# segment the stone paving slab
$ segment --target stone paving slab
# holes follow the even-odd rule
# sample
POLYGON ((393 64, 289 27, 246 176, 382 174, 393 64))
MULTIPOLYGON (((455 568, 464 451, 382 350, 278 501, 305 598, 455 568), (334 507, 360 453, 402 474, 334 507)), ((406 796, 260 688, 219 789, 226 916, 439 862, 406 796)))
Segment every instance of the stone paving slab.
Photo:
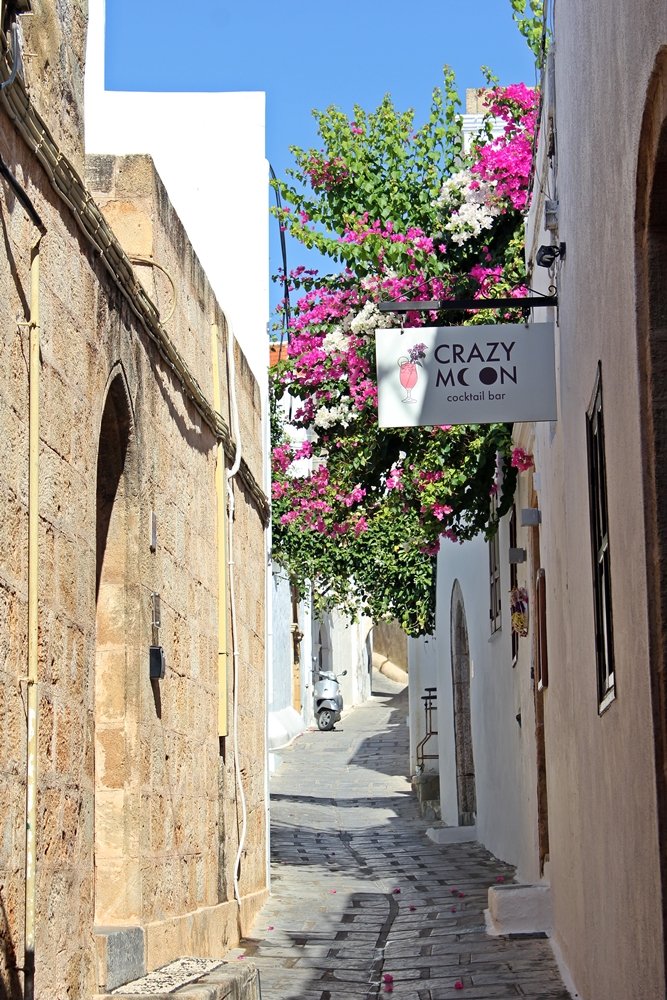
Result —
POLYGON ((513 870, 473 842, 436 845, 425 834, 430 824, 420 818, 408 777, 407 690, 374 671, 374 698, 347 714, 332 733, 307 732, 281 753, 281 765, 271 779, 272 895, 256 919, 252 935, 225 958, 230 962, 248 960, 260 970, 262 1000, 384 1000, 392 995, 401 1000, 500 1000, 504 998, 568 1000, 547 940, 491 938, 486 933, 483 915, 489 885, 513 879, 513 870))

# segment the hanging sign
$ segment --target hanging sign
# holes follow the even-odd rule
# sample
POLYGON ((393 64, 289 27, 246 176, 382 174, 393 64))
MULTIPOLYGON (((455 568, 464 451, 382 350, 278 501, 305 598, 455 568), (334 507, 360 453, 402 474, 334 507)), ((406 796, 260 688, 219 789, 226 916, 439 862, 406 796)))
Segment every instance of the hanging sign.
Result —
POLYGON ((376 330, 376 353, 378 380, 378 420, 381 427, 535 421, 556 420, 554 323, 531 323, 429 328, 381 329, 376 330))

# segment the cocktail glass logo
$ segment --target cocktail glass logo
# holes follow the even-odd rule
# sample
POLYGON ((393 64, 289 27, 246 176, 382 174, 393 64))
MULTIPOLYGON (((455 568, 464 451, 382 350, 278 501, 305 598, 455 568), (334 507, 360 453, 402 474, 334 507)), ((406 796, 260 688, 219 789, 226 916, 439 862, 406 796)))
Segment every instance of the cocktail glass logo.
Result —
POLYGON ((416 401, 412 395, 412 389, 416 386, 418 379, 418 373, 417 368, 422 366, 421 362, 426 356, 426 345, 423 343, 419 343, 410 348, 407 356, 403 355, 398 360, 400 384, 406 392, 405 397, 400 401, 404 403, 415 403, 416 401))

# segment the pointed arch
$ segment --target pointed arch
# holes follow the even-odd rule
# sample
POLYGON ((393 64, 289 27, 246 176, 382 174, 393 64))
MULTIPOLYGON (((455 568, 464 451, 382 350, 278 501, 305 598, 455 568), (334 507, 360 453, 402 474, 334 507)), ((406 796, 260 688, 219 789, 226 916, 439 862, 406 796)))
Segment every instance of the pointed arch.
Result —
POLYGON ((119 369, 113 373, 108 386, 100 425, 96 480, 96 634, 95 681, 95 924, 121 924, 136 921, 140 916, 139 847, 135 740, 139 698, 136 671, 131 671, 133 623, 132 605, 136 591, 136 576, 132 556, 138 546, 133 527, 137 521, 132 505, 134 492, 130 487, 133 424, 129 393, 124 373, 119 369))

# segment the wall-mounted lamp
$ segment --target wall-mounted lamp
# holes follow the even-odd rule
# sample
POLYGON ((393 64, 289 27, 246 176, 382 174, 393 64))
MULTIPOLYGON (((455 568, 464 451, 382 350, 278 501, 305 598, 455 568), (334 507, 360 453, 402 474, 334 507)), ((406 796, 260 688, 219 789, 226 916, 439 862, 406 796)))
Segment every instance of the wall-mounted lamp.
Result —
POLYGON ((566 244, 562 242, 557 245, 553 244, 540 246, 536 255, 536 262, 538 266, 546 268, 552 267, 557 258, 564 260, 566 252, 566 244))

